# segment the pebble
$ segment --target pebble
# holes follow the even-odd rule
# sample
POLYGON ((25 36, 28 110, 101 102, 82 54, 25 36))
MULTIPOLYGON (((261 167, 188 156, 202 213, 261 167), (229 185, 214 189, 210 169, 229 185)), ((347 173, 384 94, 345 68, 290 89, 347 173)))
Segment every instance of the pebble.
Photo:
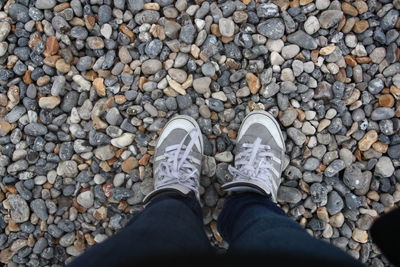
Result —
POLYGON ((151 75, 157 73, 162 67, 162 63, 158 60, 154 59, 150 59, 143 62, 142 66, 142 70, 143 74, 147 75, 151 75))
POLYGON ((21 196, 13 194, 10 194, 7 198, 11 211, 11 219, 17 223, 21 223, 26 221, 29 219, 30 213, 27 203, 21 196))
POLYGON ((264 36, 268 38, 273 40, 281 38, 284 34, 285 30, 285 26, 282 20, 283 19, 276 18, 272 18, 260 23, 257 27, 257 31, 264 36))
POLYGON ((56 1, 54 0, 37 0, 35 4, 35 7, 39 9, 51 9, 56 5, 56 1))
POLYGON ((234 29, 235 31, 234 25, 235 25, 233 21, 229 19, 221 18, 219 21, 219 29, 222 36, 227 37, 232 37, 234 34, 234 29))
POLYGON ((385 177, 391 177, 393 174, 395 170, 392 162, 390 158, 385 156, 382 157, 381 156, 375 166, 375 172, 378 176, 385 177))
POLYGON ((353 231, 352 235, 352 239, 357 242, 362 243, 366 243, 368 240, 368 235, 367 231, 358 229, 359 228, 355 228, 353 231))
POLYGON ((307 19, 304 23, 304 27, 305 31, 307 34, 312 35, 317 32, 320 28, 320 24, 318 20, 315 16, 311 16, 307 18, 307 19))
POLYGON ((312 50, 317 48, 317 43, 314 38, 313 38, 309 35, 303 31, 300 30, 296 32, 289 35, 288 36, 288 40, 289 42, 297 45, 305 49, 312 50))
POLYGON ((43 199, 34 199, 30 204, 30 206, 32 210, 40 220, 45 221, 47 220, 49 216, 48 213, 46 205, 43 199))
POLYGON ((53 109, 58 106, 61 102, 61 99, 57 96, 51 96, 47 97, 43 97, 39 99, 39 106, 44 109, 53 109))
POLYGON ((298 203, 301 199, 301 194, 299 190, 295 188, 281 185, 278 190, 278 201, 281 202, 293 203, 294 204, 298 203))
POLYGON ((319 18, 319 21, 321 28, 326 29, 328 29, 336 25, 340 20, 343 15, 343 12, 339 10, 327 10, 323 12, 322 12, 319 18))
POLYGON ((204 77, 200 78, 193 80, 193 87, 195 91, 201 94, 205 94, 208 92, 210 92, 210 88, 209 87, 211 83, 211 79, 208 77, 204 77))
POLYGON ((89 208, 93 206, 94 200, 94 196, 91 190, 80 193, 77 197, 77 203, 85 208, 89 208))

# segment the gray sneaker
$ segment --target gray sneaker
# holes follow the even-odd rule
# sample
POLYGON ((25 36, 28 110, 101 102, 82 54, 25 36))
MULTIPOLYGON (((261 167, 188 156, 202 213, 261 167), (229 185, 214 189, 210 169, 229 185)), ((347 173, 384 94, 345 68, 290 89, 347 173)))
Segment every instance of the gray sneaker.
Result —
POLYGON ((253 111, 247 115, 243 121, 238 133, 236 146, 234 151, 235 155, 234 167, 229 166, 229 170, 233 177, 233 181, 223 185, 222 188, 228 191, 254 191, 271 197, 275 203, 277 200, 277 192, 280 184, 285 150, 285 145, 283 136, 278 123, 269 112, 261 111, 253 111))
POLYGON ((145 197, 143 201, 145 203, 158 194, 162 192, 174 191, 184 195, 189 195, 192 191, 198 199, 200 199, 199 188, 199 181, 201 164, 203 153, 203 141, 200 128, 195 120, 189 116, 179 115, 170 120, 165 126, 157 142, 153 164, 154 186, 155 190, 145 197))

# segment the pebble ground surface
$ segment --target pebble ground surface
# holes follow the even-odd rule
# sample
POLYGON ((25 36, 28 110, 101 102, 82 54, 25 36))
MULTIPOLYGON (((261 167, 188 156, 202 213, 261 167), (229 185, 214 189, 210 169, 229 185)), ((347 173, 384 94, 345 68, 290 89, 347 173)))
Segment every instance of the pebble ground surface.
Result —
POLYGON ((399 0, 217 0, 213 1, 163 0, 7 0, 0 0, 0 260, 10 266, 23 265, 30 266, 61 265, 70 261, 89 247, 108 238, 143 208, 140 201, 153 189, 152 158, 157 137, 166 122, 175 114, 185 114, 197 119, 206 143, 201 188, 205 228, 214 245, 220 248, 228 247, 216 230, 216 219, 226 195, 219 187, 231 178, 226 167, 233 162, 233 149, 238 128, 246 113, 252 110, 268 110, 280 122, 286 140, 287 154, 278 200, 282 208, 312 235, 334 244, 369 266, 388 266, 388 262, 371 241, 368 231, 374 219, 400 205, 400 73, 399 0))

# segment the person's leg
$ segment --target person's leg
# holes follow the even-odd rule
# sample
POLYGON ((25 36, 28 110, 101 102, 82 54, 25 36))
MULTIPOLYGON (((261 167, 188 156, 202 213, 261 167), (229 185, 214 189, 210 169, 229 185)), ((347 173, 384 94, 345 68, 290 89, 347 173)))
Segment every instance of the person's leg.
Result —
POLYGON ((291 219, 273 202, 266 197, 256 193, 236 193, 229 197, 226 201, 218 220, 218 227, 222 237, 230 244, 229 253, 238 254, 258 253, 286 255, 295 257, 299 256, 308 258, 313 260, 317 259, 331 263, 342 263, 359 264, 353 258, 338 248, 328 243, 310 236, 298 223, 291 219))
POLYGON ((72 262, 69 266, 115 266, 128 265, 133 266, 147 259, 151 259, 155 256, 168 256, 176 254, 195 253, 205 253, 210 252, 211 247, 203 228, 202 217, 202 212, 198 202, 195 198, 185 197, 177 195, 173 196, 162 196, 162 195, 154 198, 146 208, 140 214, 135 217, 119 232, 105 241, 92 247, 87 251, 72 262))

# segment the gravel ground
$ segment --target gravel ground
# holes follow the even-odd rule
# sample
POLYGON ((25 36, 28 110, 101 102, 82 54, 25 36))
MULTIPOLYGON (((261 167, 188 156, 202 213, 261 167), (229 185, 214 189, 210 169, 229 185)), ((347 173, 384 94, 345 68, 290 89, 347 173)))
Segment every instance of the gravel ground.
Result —
POLYGON ((219 187, 231 178, 226 167, 233 162, 232 148, 240 123, 248 111, 260 109, 269 111, 280 121, 286 139, 287 157, 282 186, 279 191, 279 202, 287 213, 305 227, 309 233, 341 248, 368 265, 385 266, 388 262, 370 240, 368 230, 375 218, 400 204, 400 125, 399 0, 349 0, 343 1, 315 0, 220 0, 216 1, 158 0, 151 2, 144 0, 0 0, 0 262, 32 266, 59 265, 68 262, 92 245, 104 240, 120 229, 131 217, 142 209, 141 200, 153 187, 151 158, 157 137, 164 124, 175 114, 187 114, 197 119, 205 139, 205 156, 201 183, 205 226, 212 242, 219 248, 228 247, 216 231, 216 220, 225 195, 219 187))

